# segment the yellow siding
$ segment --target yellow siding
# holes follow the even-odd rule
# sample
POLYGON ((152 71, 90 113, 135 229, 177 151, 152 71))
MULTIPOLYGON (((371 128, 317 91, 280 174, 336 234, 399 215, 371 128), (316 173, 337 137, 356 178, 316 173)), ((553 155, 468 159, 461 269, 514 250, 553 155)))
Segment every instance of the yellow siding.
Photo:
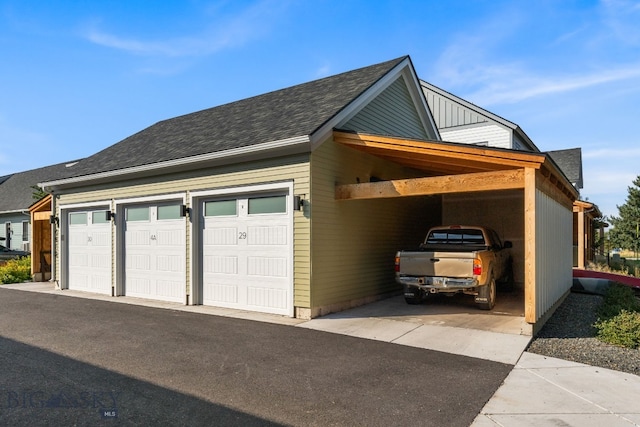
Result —
POLYGON ((368 182, 372 176, 385 180, 414 177, 416 173, 384 160, 340 145, 329 140, 313 152, 311 159, 312 176, 311 181, 313 198, 311 202, 312 212, 311 239, 312 261, 311 281, 311 305, 315 308, 346 302, 399 289, 394 280, 394 254, 399 249, 416 248, 429 227, 440 222, 441 210, 440 197, 415 197, 371 200, 335 201, 335 184, 368 182))
MULTIPOLYGON (((81 191, 67 192, 59 196, 58 206, 71 204, 100 201, 116 201, 114 200, 165 194, 186 193, 193 191, 294 180, 294 195, 309 195, 309 155, 300 155, 290 157, 184 172, 122 182, 117 182, 85 188, 81 191)), ((304 211, 294 212, 294 307, 310 308, 310 223, 308 206, 304 211)), ((190 244, 192 229, 187 226, 187 261, 192 251, 190 244)), ((187 286, 190 280, 190 265, 187 263, 187 286)), ((58 240, 58 254, 60 249, 58 240)))

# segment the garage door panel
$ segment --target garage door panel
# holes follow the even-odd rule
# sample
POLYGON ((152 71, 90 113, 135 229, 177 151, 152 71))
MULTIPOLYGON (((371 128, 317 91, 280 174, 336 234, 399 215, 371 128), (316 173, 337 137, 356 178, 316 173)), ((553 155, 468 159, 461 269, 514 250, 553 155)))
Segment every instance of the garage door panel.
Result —
POLYGON ((251 226, 247 227, 247 237, 249 245, 287 245, 288 239, 287 227, 283 225, 281 226, 251 226))
POLYGON ((177 247, 181 247, 184 243, 184 234, 183 230, 173 230, 159 229, 157 232, 157 246, 166 246, 174 248, 177 247))
POLYGON ((207 228, 204 233, 203 237, 204 245, 218 245, 222 246, 233 245, 238 245, 238 231, 237 227, 214 227, 212 228, 207 228))
POLYGON ((204 290, 204 295, 207 297, 202 300, 204 304, 225 306, 235 308, 239 300, 238 296, 239 292, 238 286, 235 282, 224 283, 220 281, 205 283, 204 290))
POLYGON ((255 307, 262 308, 286 309, 287 292, 278 288, 269 288, 265 287, 249 286, 247 289, 247 294, 248 304, 255 307))
MULTIPOLYGON (((69 259, 69 266, 72 267, 85 267, 85 268, 89 266, 89 256, 85 253, 73 253, 75 254, 70 254, 69 259)), ((77 277, 84 276, 87 276, 83 274, 73 274, 77 277)))
POLYGON ((99 232, 94 232, 92 235, 91 240, 92 246, 97 247, 101 246, 104 247, 110 247, 111 245, 111 236, 110 229, 109 231, 99 232))
POLYGON ((238 274, 238 257, 236 256, 211 255, 204 258, 204 263, 203 268, 205 274, 211 273, 226 274, 238 274))
POLYGON ((131 296, 140 297, 148 297, 152 293, 151 289, 150 280, 144 277, 127 277, 126 285, 127 285, 126 291, 127 295, 131 296))
POLYGON ((126 244, 128 248, 135 246, 149 246, 151 243, 151 232, 148 230, 137 230, 132 228, 134 227, 129 226, 126 233, 126 244))
MULTIPOLYGON (((129 254, 126 258, 127 272, 131 273, 135 271, 141 271, 147 273, 151 271, 151 260, 149 254, 129 254)), ((129 279, 129 274, 126 278, 129 279)))
POLYGON ((91 286, 91 290, 94 292, 100 292, 105 289, 111 289, 111 280, 110 276, 103 275, 97 276, 99 275, 93 275, 90 280, 91 286))
POLYGON ((172 280, 156 280, 156 287, 155 291, 157 295, 163 297, 167 299, 175 300, 179 300, 184 298, 184 291, 183 282, 172 280))
POLYGON ((272 257, 248 256, 247 261, 247 274, 251 276, 276 277, 287 277, 288 270, 287 269, 287 259, 282 257, 278 258, 272 257))
POLYGON ((91 266, 100 269, 104 270, 111 269, 111 257, 109 254, 102 253, 98 254, 92 254, 90 257, 90 262, 91 266))

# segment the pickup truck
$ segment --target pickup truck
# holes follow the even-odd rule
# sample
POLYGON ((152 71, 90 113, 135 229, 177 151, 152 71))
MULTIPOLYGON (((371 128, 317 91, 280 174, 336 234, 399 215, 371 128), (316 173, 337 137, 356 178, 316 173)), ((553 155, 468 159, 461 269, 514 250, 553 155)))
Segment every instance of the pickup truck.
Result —
POLYGON ((490 310, 494 307, 496 298, 496 282, 503 282, 511 286, 513 280, 510 249, 513 244, 508 241, 502 242, 495 231, 486 227, 453 225, 433 227, 429 230, 425 239, 417 251, 398 251, 395 258, 395 267, 396 281, 403 286, 405 301, 410 304, 418 304, 425 300, 429 294, 442 293, 450 295, 461 293, 475 296, 475 302, 480 309, 490 310))

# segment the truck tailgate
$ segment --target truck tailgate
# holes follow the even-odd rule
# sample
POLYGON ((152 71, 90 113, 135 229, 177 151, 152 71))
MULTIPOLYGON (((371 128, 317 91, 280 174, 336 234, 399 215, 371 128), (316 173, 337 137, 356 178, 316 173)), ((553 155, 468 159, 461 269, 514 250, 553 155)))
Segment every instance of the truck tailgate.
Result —
POLYGON ((469 278, 473 276, 473 260, 476 256, 476 252, 433 252, 425 251, 423 252, 402 252, 400 258, 400 275, 419 276, 450 277, 456 277, 460 278, 464 277, 469 278))

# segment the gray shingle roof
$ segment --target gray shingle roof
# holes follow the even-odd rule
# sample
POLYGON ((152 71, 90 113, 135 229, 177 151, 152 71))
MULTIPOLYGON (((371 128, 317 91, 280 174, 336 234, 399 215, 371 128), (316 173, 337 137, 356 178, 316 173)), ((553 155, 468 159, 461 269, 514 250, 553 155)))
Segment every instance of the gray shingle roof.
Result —
POLYGON ((572 149, 558 150, 546 152, 574 186, 579 189, 583 189, 583 177, 581 152, 581 148, 574 148, 572 149))
POLYGON ((0 212, 26 210, 36 201, 33 197, 34 190, 32 186, 44 181, 58 179, 68 176, 73 167, 67 167, 67 165, 76 163, 75 162, 67 162, 13 174, 6 177, 0 178, 0 212), (7 178, 6 180, 2 181, 3 178, 7 178))
POLYGON ((312 134, 393 68, 407 57, 393 60, 231 103, 181 116, 159 122, 83 160, 68 177, 74 177, 112 171, 190 157, 312 134))

